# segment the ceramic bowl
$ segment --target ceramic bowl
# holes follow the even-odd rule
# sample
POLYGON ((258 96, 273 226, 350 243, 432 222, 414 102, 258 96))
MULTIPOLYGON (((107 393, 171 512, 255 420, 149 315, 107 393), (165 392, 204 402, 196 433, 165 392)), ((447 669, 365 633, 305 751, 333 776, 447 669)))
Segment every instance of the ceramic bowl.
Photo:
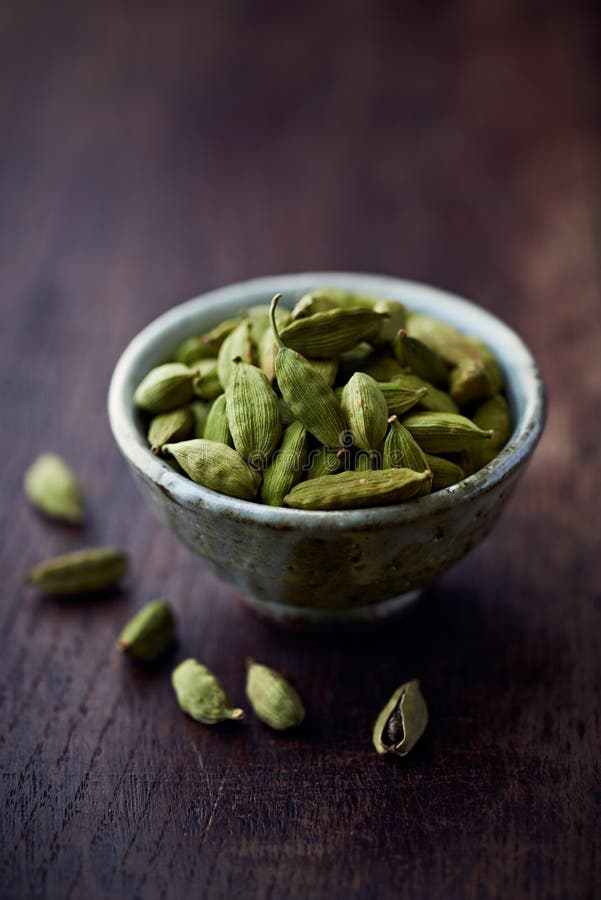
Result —
POLYGON ((542 432, 545 415, 544 387, 534 360, 521 339, 504 323, 473 303, 426 285, 386 277, 346 273, 308 273, 256 279, 214 290, 169 310, 142 330, 125 349, 114 370, 109 393, 109 415, 114 436, 142 492, 162 522, 213 569, 220 579, 235 586, 253 608, 283 623, 317 623, 375 621, 399 612, 417 597, 420 591, 487 536, 529 461, 542 432), (468 333, 479 336, 494 349, 507 381, 507 394, 515 426, 510 441, 491 463, 453 487, 399 505, 350 511, 303 511, 272 507, 234 499, 193 483, 149 451, 132 399, 135 388, 150 368, 167 360, 184 337, 203 332, 244 307, 268 302, 276 291, 283 292, 282 305, 292 306, 302 293, 327 284, 405 302, 412 309, 434 315, 468 333))

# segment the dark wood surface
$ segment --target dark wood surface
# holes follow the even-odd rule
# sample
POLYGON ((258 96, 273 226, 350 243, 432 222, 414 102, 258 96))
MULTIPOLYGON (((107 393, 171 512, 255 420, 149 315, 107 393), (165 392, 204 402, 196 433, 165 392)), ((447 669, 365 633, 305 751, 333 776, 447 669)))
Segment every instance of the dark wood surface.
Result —
POLYGON ((591 898, 599 893, 600 490, 601 314, 598 261, 598 34, 594 6, 579 2, 304 4, 248 3, 15 3, 0 5, 0 269, 2 425, 1 529, 1 896, 9 898, 458 898, 591 898), (206 289, 255 275, 321 268, 382 272, 431 282, 471 297, 508 321, 530 344, 549 384, 550 408, 545 438, 493 536, 431 589, 420 607, 395 626, 353 637, 287 634, 259 621, 151 516, 112 441, 105 410, 108 379, 121 349, 142 326, 171 305, 206 289), (191 654, 215 668, 234 698, 243 699, 243 661, 247 654, 285 670, 303 694, 311 713, 299 733, 277 736, 249 717, 239 726, 208 729, 178 711, 168 679, 172 665, 191 654), (98 602, 49 603, 20 584, 21 570, 49 555, 100 542, 118 543, 131 553, 134 569, 124 591, 98 602), (20 482, 25 465, 47 448, 63 453, 89 488, 90 521, 82 532, 39 520, 24 501, 20 482), (420 676, 432 712, 428 733, 406 761, 376 758, 370 739, 371 722, 393 688, 410 676, 420 676), (150 671, 130 666, 113 649, 119 627, 141 603, 160 595, 170 598, 179 616, 181 640, 172 657, 150 671))

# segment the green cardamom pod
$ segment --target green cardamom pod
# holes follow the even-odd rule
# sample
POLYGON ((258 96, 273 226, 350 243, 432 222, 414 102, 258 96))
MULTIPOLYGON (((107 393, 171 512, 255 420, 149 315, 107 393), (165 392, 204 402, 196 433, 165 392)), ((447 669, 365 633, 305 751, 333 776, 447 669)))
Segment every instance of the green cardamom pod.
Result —
POLYGON ((373 743, 376 750, 379 754, 392 753, 401 756, 406 756, 415 745, 426 729, 428 722, 428 711, 426 703, 420 689, 419 681, 415 679, 403 684, 396 690, 378 716, 373 731, 373 743))
POLYGON ((235 448, 245 460, 260 470, 265 468, 281 436, 281 422, 277 397, 264 373, 256 367, 242 362, 239 358, 234 361, 234 369, 229 379, 225 394, 227 417, 235 448))
POLYGON ((448 378, 448 368, 442 357, 417 338, 410 337, 405 330, 401 328, 393 344, 395 356, 400 365, 405 368, 408 373, 412 373, 436 386, 446 386, 448 378))
POLYGON ((213 403, 209 411, 205 424, 203 437, 207 440, 228 445, 233 447, 233 442, 228 423, 225 394, 221 394, 213 403))
POLYGON ((178 346, 174 354, 174 361, 178 362, 190 367, 194 367, 195 363, 202 359, 215 358, 217 351, 207 344, 201 336, 194 336, 184 340, 178 346))
POLYGON ((441 389, 436 387, 431 383, 415 375, 404 373, 393 380, 394 383, 403 387, 407 390, 414 390, 425 389, 425 393, 420 399, 418 405, 421 408, 433 412, 448 412, 459 413, 459 407, 447 392, 441 389))
POLYGON ((355 445, 360 449, 368 452, 381 450, 387 430, 388 418, 388 410, 387 401, 378 384, 374 379, 362 372, 356 372, 344 388, 342 395, 341 406, 349 424, 355 445))
POLYGON ((407 318, 407 310, 405 306, 398 301, 392 300, 379 300, 373 305, 374 312, 384 314, 375 343, 379 345, 383 344, 392 345, 397 337, 399 330, 404 329, 407 318))
POLYGON ((211 350, 210 356, 214 357, 218 355, 219 351, 225 340, 247 317, 247 313, 245 312, 222 321, 209 331, 204 334, 201 339, 203 344, 211 350))
POLYGON ((330 359, 308 359, 308 361, 316 371, 318 371, 329 386, 333 387, 337 376, 339 363, 337 358, 330 359))
POLYGON ((277 671, 248 659, 247 669, 246 694, 255 714, 263 723, 276 730, 283 730, 300 725, 305 717, 305 710, 302 702, 297 692, 287 680, 277 671))
POLYGON ((465 358, 481 359, 480 354, 474 345, 470 343, 464 335, 452 326, 434 317, 424 314, 410 312, 408 316, 406 330, 409 336, 418 339, 439 355, 450 365, 456 365, 465 358))
POLYGON ((145 377, 139 385, 134 394, 134 403, 139 407, 153 413, 165 412, 185 404, 192 400, 194 393, 193 384, 197 370, 176 362, 161 365, 152 369, 145 377))
POLYGON ((337 452, 321 445, 310 449, 306 466, 306 476, 307 480, 312 480, 323 476, 337 474, 343 467, 344 463, 341 455, 341 451, 337 452))
POLYGON ((403 423, 425 452, 439 454, 459 452, 470 447, 478 446, 481 441, 491 439, 492 431, 480 429, 470 420, 464 416, 452 413, 440 413, 422 412, 412 414, 404 419, 403 423))
POLYGON ((180 708, 192 718, 204 724, 211 725, 227 720, 238 720, 244 717, 243 709, 233 707, 217 677, 205 666, 194 659, 189 658, 180 663, 172 673, 171 680, 180 708))
POLYGON ((300 483, 289 492, 284 499, 285 505, 292 508, 310 510, 327 510, 354 509, 393 504, 413 497, 422 492, 424 483, 432 478, 431 472, 427 471, 420 473, 403 468, 368 471, 349 471, 338 474, 324 476, 300 483))
POLYGON ((212 406, 212 402, 198 400, 191 403, 188 408, 192 417, 192 436, 196 438, 201 438, 205 436, 204 432, 208 417, 212 406))
POLYGON ((275 311, 281 294, 277 294, 272 301, 272 327, 278 348, 275 364, 278 386, 283 397, 298 421, 325 446, 340 447, 346 439, 347 424, 341 407, 333 391, 323 378, 303 356, 287 347, 281 339, 275 317, 275 311))
POLYGON ((238 452, 225 444, 217 443, 207 439, 194 439, 165 445, 162 451, 172 455, 193 481, 205 487, 236 498, 247 500, 255 500, 261 481, 261 474, 247 464, 238 452))
POLYGON ((402 415, 425 398, 428 392, 427 388, 422 386, 417 388, 407 386, 399 381, 392 382, 379 382, 378 386, 386 401, 388 414, 402 415))
POLYGON ((193 383, 193 387, 195 396, 206 402, 217 398, 223 391, 218 375, 217 366, 217 358, 200 360, 196 363, 197 375, 193 383))
POLYGON ((84 549, 52 558, 38 564, 25 574, 24 580, 49 596, 65 596, 105 590, 115 585, 125 573, 128 567, 128 556, 117 548, 109 547, 84 549))
POLYGON ((25 473, 23 483, 25 494, 34 507, 48 517, 73 524, 81 524, 84 519, 83 491, 79 482, 75 475, 65 462, 57 454, 45 453, 38 457, 25 473))
POLYGON ((397 360, 391 357, 378 354, 372 354, 370 358, 365 362, 359 364, 356 368, 357 371, 361 371, 373 378, 377 382, 388 382, 392 381, 399 376, 403 375, 403 370, 397 360))
POLYGON ((274 455, 274 459, 264 474, 260 494, 260 498, 263 503, 273 506, 282 506, 285 496, 291 489, 303 476, 303 468, 307 461, 308 443, 307 429, 299 422, 293 422, 284 432, 280 446, 274 455))
POLYGON ((386 379, 375 378, 372 372, 368 372, 368 366, 377 359, 380 355, 371 344, 362 341, 351 350, 341 354, 339 361, 338 380, 345 384, 356 371, 365 371, 377 380, 390 380, 386 379))
POLYGON ((278 397, 278 405, 283 429, 285 428, 297 420, 295 415, 292 411, 283 397, 278 397))
POLYGON ((127 624, 122 630, 118 639, 118 648, 133 658, 144 661, 151 661, 162 655, 173 644, 175 629, 174 616, 167 602, 159 599, 145 605, 127 624))
POLYGON ((274 383, 276 378, 275 367, 275 358, 277 354, 277 345, 271 328, 263 333, 258 349, 258 360, 260 368, 270 383, 274 383))
POLYGON ((467 336, 466 339, 477 351, 488 375, 491 395, 498 393, 503 389, 504 383, 504 379, 502 371, 498 361, 490 347, 483 341, 479 338, 474 336, 467 336))
POLYGON ((491 445, 496 450, 501 449, 511 436, 511 417, 507 402, 502 395, 498 394, 487 400, 478 407, 473 416, 474 423, 480 428, 486 430, 492 430, 491 445))
POLYGON ((157 454, 161 451, 164 444, 173 441, 185 440, 192 431, 194 424, 194 418, 189 405, 166 413, 159 414, 153 418, 150 424, 147 437, 153 453, 157 454))
POLYGON ((443 457, 426 454, 428 466, 433 475, 432 487, 432 491, 436 491, 453 486, 461 481, 465 478, 465 471, 461 466, 443 457))
POLYGON ((308 317, 320 312, 324 312, 338 307, 339 303, 317 291, 313 291, 302 296, 295 305, 292 311, 292 320, 308 317))
POLYGON ((456 403, 463 406, 490 396, 493 391, 493 387, 486 369, 482 360, 466 358, 458 363, 451 371, 449 378, 449 393, 456 403))
POLYGON ((249 319, 245 319, 226 337, 219 351, 217 365, 217 374, 223 390, 225 390, 234 366, 233 360, 239 357, 242 361, 252 364, 257 363, 257 348, 252 336, 252 323, 249 319))
POLYGON ((334 309, 295 320, 281 330, 281 339, 285 346, 302 354, 306 357, 317 358, 328 358, 337 357, 342 353, 351 349, 360 341, 368 341, 376 337, 385 314, 358 307, 347 309, 334 309))
MULTIPOLYGON (((423 472, 430 469, 426 456, 408 430, 398 421, 397 417, 394 415, 389 418, 390 428, 384 444, 383 461, 383 469, 404 468, 419 472, 423 472)), ((434 490, 433 481, 424 481, 420 494, 427 494, 434 490)))

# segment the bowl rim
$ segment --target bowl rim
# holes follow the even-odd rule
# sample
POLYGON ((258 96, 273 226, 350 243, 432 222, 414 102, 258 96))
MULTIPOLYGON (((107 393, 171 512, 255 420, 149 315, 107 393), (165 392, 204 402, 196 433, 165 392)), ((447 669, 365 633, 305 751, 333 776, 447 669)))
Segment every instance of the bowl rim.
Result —
POLYGON ((260 524, 282 530, 350 530, 372 526, 387 527, 430 517, 493 489, 528 461, 542 433, 546 416, 545 387, 534 358, 520 337, 504 322, 483 308, 459 296, 427 284, 388 276, 343 272, 309 272, 269 276, 238 282, 206 292, 173 307, 153 320, 131 340, 116 363, 111 379, 108 397, 109 422, 116 442, 129 464, 157 484, 163 493, 176 504, 191 511, 204 511, 251 524, 260 524), (230 497, 197 484, 172 469, 146 446, 135 422, 130 373, 152 345, 160 342, 162 334, 196 318, 201 311, 207 318, 219 308, 220 319, 247 305, 253 305, 257 294, 266 293, 266 303, 275 292, 306 291, 311 286, 336 286, 406 301, 410 305, 438 301, 446 306, 440 319, 448 321, 450 310, 455 324, 465 316, 470 318, 470 330, 477 334, 484 328, 490 328, 511 352, 513 370, 523 391, 524 409, 509 441, 493 461, 455 485, 406 503, 353 510, 313 511, 274 507, 230 497))

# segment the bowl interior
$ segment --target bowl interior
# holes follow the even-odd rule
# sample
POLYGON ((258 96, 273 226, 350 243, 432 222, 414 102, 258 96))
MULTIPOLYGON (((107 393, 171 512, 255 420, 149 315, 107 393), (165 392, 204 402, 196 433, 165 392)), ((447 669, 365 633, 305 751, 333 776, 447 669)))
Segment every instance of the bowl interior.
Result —
MULTIPOLYGON (((190 336, 207 330, 245 307, 268 302, 277 291, 283 294, 281 306, 291 308, 302 293, 323 286, 333 286, 401 301, 414 310, 434 315, 463 331, 481 338, 492 347, 504 372, 507 394, 514 425, 512 438, 492 463, 460 483, 463 491, 482 489, 497 481, 510 469, 527 459, 539 438, 544 422, 544 387, 532 356, 517 334, 500 320, 477 305, 451 294, 426 285, 387 277, 349 273, 304 273, 296 275, 273 276, 235 284, 207 293, 173 308, 152 322, 132 340, 117 363, 109 391, 109 415, 114 435, 127 460, 160 482, 166 479, 179 491, 183 503, 213 502, 239 512, 244 510, 255 518, 264 519, 327 517, 339 517, 341 513, 299 511, 268 507, 233 499, 206 489, 177 474, 163 461, 150 452, 132 401, 134 389, 151 368, 169 359, 180 342, 190 336)), ((459 486, 455 486, 401 506, 343 512, 344 518, 350 524, 353 517, 390 517, 391 513, 411 516, 409 510, 440 505, 451 500, 459 486)))

